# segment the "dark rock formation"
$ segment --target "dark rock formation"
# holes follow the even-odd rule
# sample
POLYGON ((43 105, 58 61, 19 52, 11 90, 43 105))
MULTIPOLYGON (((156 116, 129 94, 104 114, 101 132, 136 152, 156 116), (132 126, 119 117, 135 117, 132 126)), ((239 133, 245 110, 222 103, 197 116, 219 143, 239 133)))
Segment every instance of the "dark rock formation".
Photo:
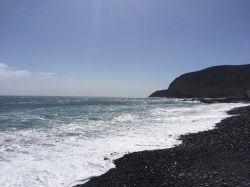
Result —
POLYGON ((228 65, 216 66, 212 67, 202 70, 194 72, 184 74, 177 78, 172 82, 167 90, 161 90, 157 91, 150 95, 150 97, 164 97, 187 98, 202 98, 206 97, 211 98, 219 98, 224 97, 228 98, 234 97, 232 98, 239 97, 249 97, 250 93, 250 64, 245 65, 228 65))

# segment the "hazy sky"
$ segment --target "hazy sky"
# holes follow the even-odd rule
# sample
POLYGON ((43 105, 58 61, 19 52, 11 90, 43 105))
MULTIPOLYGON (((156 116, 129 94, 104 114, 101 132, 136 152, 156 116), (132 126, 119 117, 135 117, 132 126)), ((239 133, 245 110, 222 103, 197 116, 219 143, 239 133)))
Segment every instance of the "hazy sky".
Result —
POLYGON ((167 88, 171 80, 183 73, 219 64, 243 64, 250 63, 250 0, 245 0, 0 0, 0 95, 61 95, 145 97, 155 90, 167 88))

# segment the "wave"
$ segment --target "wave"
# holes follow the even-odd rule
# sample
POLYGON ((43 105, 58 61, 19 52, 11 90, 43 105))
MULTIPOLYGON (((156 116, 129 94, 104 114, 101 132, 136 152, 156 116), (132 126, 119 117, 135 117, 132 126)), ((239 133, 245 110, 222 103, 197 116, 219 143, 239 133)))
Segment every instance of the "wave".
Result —
MULTIPOLYGON (((199 103, 182 102, 181 100, 173 101, 162 100, 162 103, 157 100, 140 100, 139 104, 130 103, 125 105, 119 100, 120 104, 103 106, 98 106, 87 108, 58 108, 53 112, 58 114, 56 117, 49 120, 52 125, 48 128, 25 128, 17 130, 8 130, 0 131, 0 186, 31 186, 35 187, 46 186, 72 186, 79 183, 84 183, 91 177, 100 175, 115 167, 112 161, 128 153, 146 150, 163 149, 172 147, 181 143, 178 137, 183 134, 190 133, 212 129, 216 123, 220 122, 223 118, 227 117, 226 111, 235 107, 244 106, 244 104, 212 104, 208 105, 199 103), (89 116, 99 116, 94 120, 90 120, 89 116), (85 111, 88 111, 86 115, 81 114, 85 111)), ((44 110, 37 110, 36 116, 44 115, 44 110)), ((48 109, 48 114, 52 111, 48 109)))

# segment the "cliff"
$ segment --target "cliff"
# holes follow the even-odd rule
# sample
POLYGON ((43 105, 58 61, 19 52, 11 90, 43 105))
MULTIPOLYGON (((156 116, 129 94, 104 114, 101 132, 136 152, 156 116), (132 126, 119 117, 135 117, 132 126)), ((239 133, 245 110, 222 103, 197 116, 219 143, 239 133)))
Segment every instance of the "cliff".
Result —
POLYGON ((169 88, 165 90, 160 90, 153 93, 148 97, 157 97, 180 98, 202 98, 207 97, 205 98, 238 97, 245 97, 249 96, 250 90, 250 64, 245 65, 226 65, 210 67, 199 71, 184 74, 175 79, 169 86, 169 88))

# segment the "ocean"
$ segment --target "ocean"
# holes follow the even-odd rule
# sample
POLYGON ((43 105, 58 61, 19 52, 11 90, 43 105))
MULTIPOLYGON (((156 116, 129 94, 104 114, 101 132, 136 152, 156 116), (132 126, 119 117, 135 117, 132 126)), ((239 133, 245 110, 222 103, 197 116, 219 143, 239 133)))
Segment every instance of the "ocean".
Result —
POLYGON ((39 187, 43 186, 50 187, 60 187, 73 186, 77 184, 86 182, 90 177, 100 175, 114 167, 113 160, 131 152, 169 148, 182 143, 177 139, 181 134, 192 133, 212 129, 216 123, 220 122, 223 118, 227 117, 226 111, 245 104, 205 104, 198 101, 177 99, 143 98, 106 98, 84 97, 38 97, 0 96, 0 187, 39 187))

